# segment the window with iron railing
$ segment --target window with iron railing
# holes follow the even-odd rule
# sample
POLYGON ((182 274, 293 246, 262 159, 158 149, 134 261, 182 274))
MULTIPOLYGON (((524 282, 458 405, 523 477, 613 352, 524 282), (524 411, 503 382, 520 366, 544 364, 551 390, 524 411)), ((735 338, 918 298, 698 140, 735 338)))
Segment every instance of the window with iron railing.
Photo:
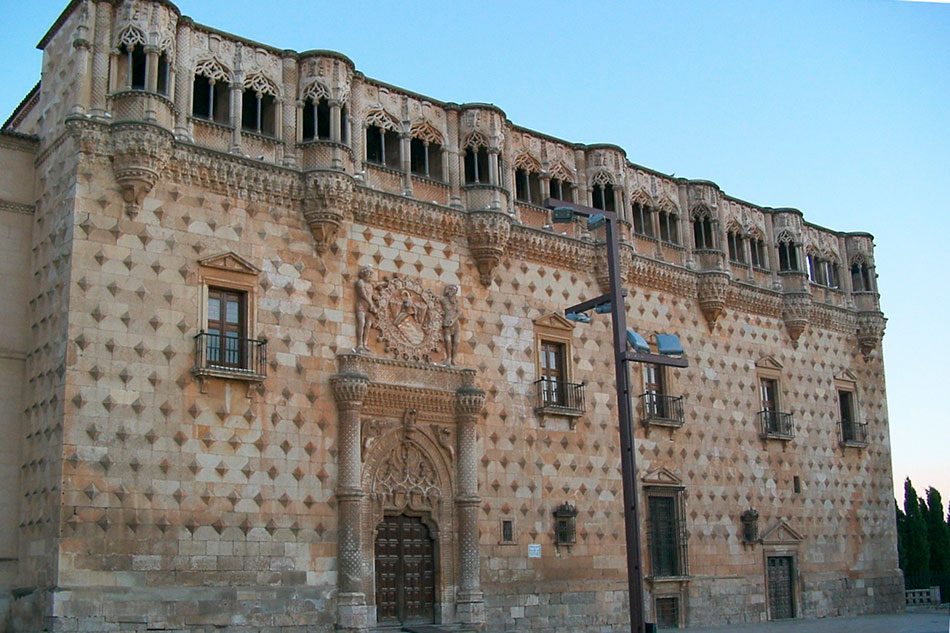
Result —
POLYGON ((255 340, 248 337, 247 308, 247 293, 223 288, 209 288, 206 309, 206 327, 195 336, 196 347, 195 364, 193 371, 196 375, 206 375, 237 376, 262 379, 266 374, 266 339, 255 340))
POLYGON ((642 367, 644 392, 639 396, 644 423, 671 426, 679 426, 683 424, 684 418, 683 397, 669 394, 667 370, 662 366, 646 362, 642 367))
POLYGON ((839 416, 840 434, 842 444, 852 446, 866 446, 868 442, 868 435, 867 424, 858 421, 856 404, 854 392, 847 389, 838 389, 839 416))

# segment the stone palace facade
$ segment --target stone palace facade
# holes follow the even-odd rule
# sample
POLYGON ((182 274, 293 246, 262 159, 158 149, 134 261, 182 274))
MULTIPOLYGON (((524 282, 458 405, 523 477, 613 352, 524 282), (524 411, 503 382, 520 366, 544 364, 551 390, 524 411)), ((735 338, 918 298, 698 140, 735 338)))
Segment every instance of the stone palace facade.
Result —
POLYGON ((904 596, 897 558, 879 304, 871 236, 810 225, 796 209, 761 207, 727 195, 712 182, 671 177, 634 164, 617 145, 579 145, 517 126, 495 105, 445 103, 368 78, 338 52, 281 50, 196 24, 165 0, 73 0, 42 40, 42 77, 0 133, 0 394, 0 627, 20 631, 358 631, 415 622, 491 631, 626 631, 627 593, 617 418, 609 317, 596 314, 588 325, 564 319, 563 308, 600 294, 607 281, 602 232, 578 223, 552 225, 546 196, 617 211, 624 220, 621 250, 629 323, 654 345, 657 332, 678 332, 690 367, 635 366, 633 376, 647 614, 664 627, 899 610, 904 596))

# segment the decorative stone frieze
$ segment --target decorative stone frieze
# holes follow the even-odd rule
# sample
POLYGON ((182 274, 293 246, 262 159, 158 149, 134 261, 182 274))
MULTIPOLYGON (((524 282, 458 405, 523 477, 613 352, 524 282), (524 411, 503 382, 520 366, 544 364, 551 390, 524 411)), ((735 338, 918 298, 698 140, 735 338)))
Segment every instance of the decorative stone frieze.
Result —
POLYGON ((315 241, 315 248, 319 254, 323 254, 336 239, 346 211, 353 197, 354 182, 351 176, 339 171, 322 170, 307 172, 305 176, 305 195, 303 203, 303 212, 315 241))
POLYGON ((730 277, 728 273, 720 271, 705 271, 698 273, 698 299, 700 308, 710 330, 714 328, 717 321, 725 309, 729 289, 730 277))
POLYGON ((467 232, 469 246, 478 268, 480 282, 487 287, 491 285, 493 273, 505 252, 511 232, 512 219, 506 214, 498 211, 485 210, 487 211, 470 211, 467 215, 467 232))
POLYGON ((110 125, 110 133, 113 155, 113 171, 116 181, 121 188, 124 201, 129 205, 138 207, 155 184, 172 154, 173 135, 167 130, 158 126, 142 122, 119 122, 110 125))

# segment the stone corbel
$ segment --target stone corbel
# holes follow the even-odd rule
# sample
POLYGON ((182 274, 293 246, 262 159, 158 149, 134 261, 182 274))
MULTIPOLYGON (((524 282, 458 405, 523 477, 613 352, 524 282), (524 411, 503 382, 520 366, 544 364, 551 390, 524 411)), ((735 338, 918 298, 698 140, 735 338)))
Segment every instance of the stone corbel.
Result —
POLYGON ((866 361, 872 352, 880 343, 883 337, 886 324, 886 319, 881 312, 867 311, 858 313, 857 326, 857 337, 861 352, 866 361))
POLYGON ((110 125, 110 132, 113 154, 113 171, 116 182, 120 186, 126 210, 130 217, 135 217, 143 201, 159 179, 161 173, 171 156, 173 135, 169 131, 155 125, 139 122, 121 122, 110 125))
POLYGON ((719 317, 723 314, 727 300, 730 278, 729 274, 723 271, 706 271, 698 274, 698 288, 699 306, 710 330, 714 329, 719 317))
POLYGON ((784 295, 783 304, 783 319, 785 323, 793 342, 797 342, 809 324, 812 310, 812 296, 807 292, 789 292, 784 295))
POLYGON ((493 273, 505 251, 510 236, 512 220, 506 213, 499 211, 485 210, 483 211, 472 211, 467 214, 467 233, 470 250, 478 268, 480 282, 486 287, 491 286, 493 273))
POLYGON ((305 196, 303 206, 303 213, 314 238, 317 253, 322 255, 336 240, 345 215, 346 210, 352 201, 354 188, 353 178, 347 174, 337 171, 309 171, 305 176, 305 196))

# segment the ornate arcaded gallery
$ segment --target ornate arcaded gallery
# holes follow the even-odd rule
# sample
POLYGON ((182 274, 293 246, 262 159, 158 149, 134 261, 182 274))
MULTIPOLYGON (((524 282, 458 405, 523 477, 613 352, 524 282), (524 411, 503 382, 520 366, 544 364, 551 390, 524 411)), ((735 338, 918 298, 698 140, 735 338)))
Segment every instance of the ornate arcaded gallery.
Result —
POLYGON ((445 103, 368 78, 338 52, 281 50, 196 24, 164 0, 73 0, 38 45, 44 52, 41 80, 5 123, 0 138, 0 525, 0 631, 367 631, 386 625, 433 623, 464 630, 617 631, 627 629, 626 563, 610 319, 569 322, 563 308, 600 295, 607 281, 603 230, 555 223, 540 202, 548 196, 617 212, 623 218, 621 252, 628 322, 652 344, 658 332, 678 332, 689 367, 635 366, 636 447, 647 617, 667 627, 898 610, 904 594, 897 560, 879 306, 871 235, 810 225, 797 209, 761 207, 725 194, 712 182, 674 178, 631 163, 619 146, 575 144, 517 126, 495 105, 445 103))

